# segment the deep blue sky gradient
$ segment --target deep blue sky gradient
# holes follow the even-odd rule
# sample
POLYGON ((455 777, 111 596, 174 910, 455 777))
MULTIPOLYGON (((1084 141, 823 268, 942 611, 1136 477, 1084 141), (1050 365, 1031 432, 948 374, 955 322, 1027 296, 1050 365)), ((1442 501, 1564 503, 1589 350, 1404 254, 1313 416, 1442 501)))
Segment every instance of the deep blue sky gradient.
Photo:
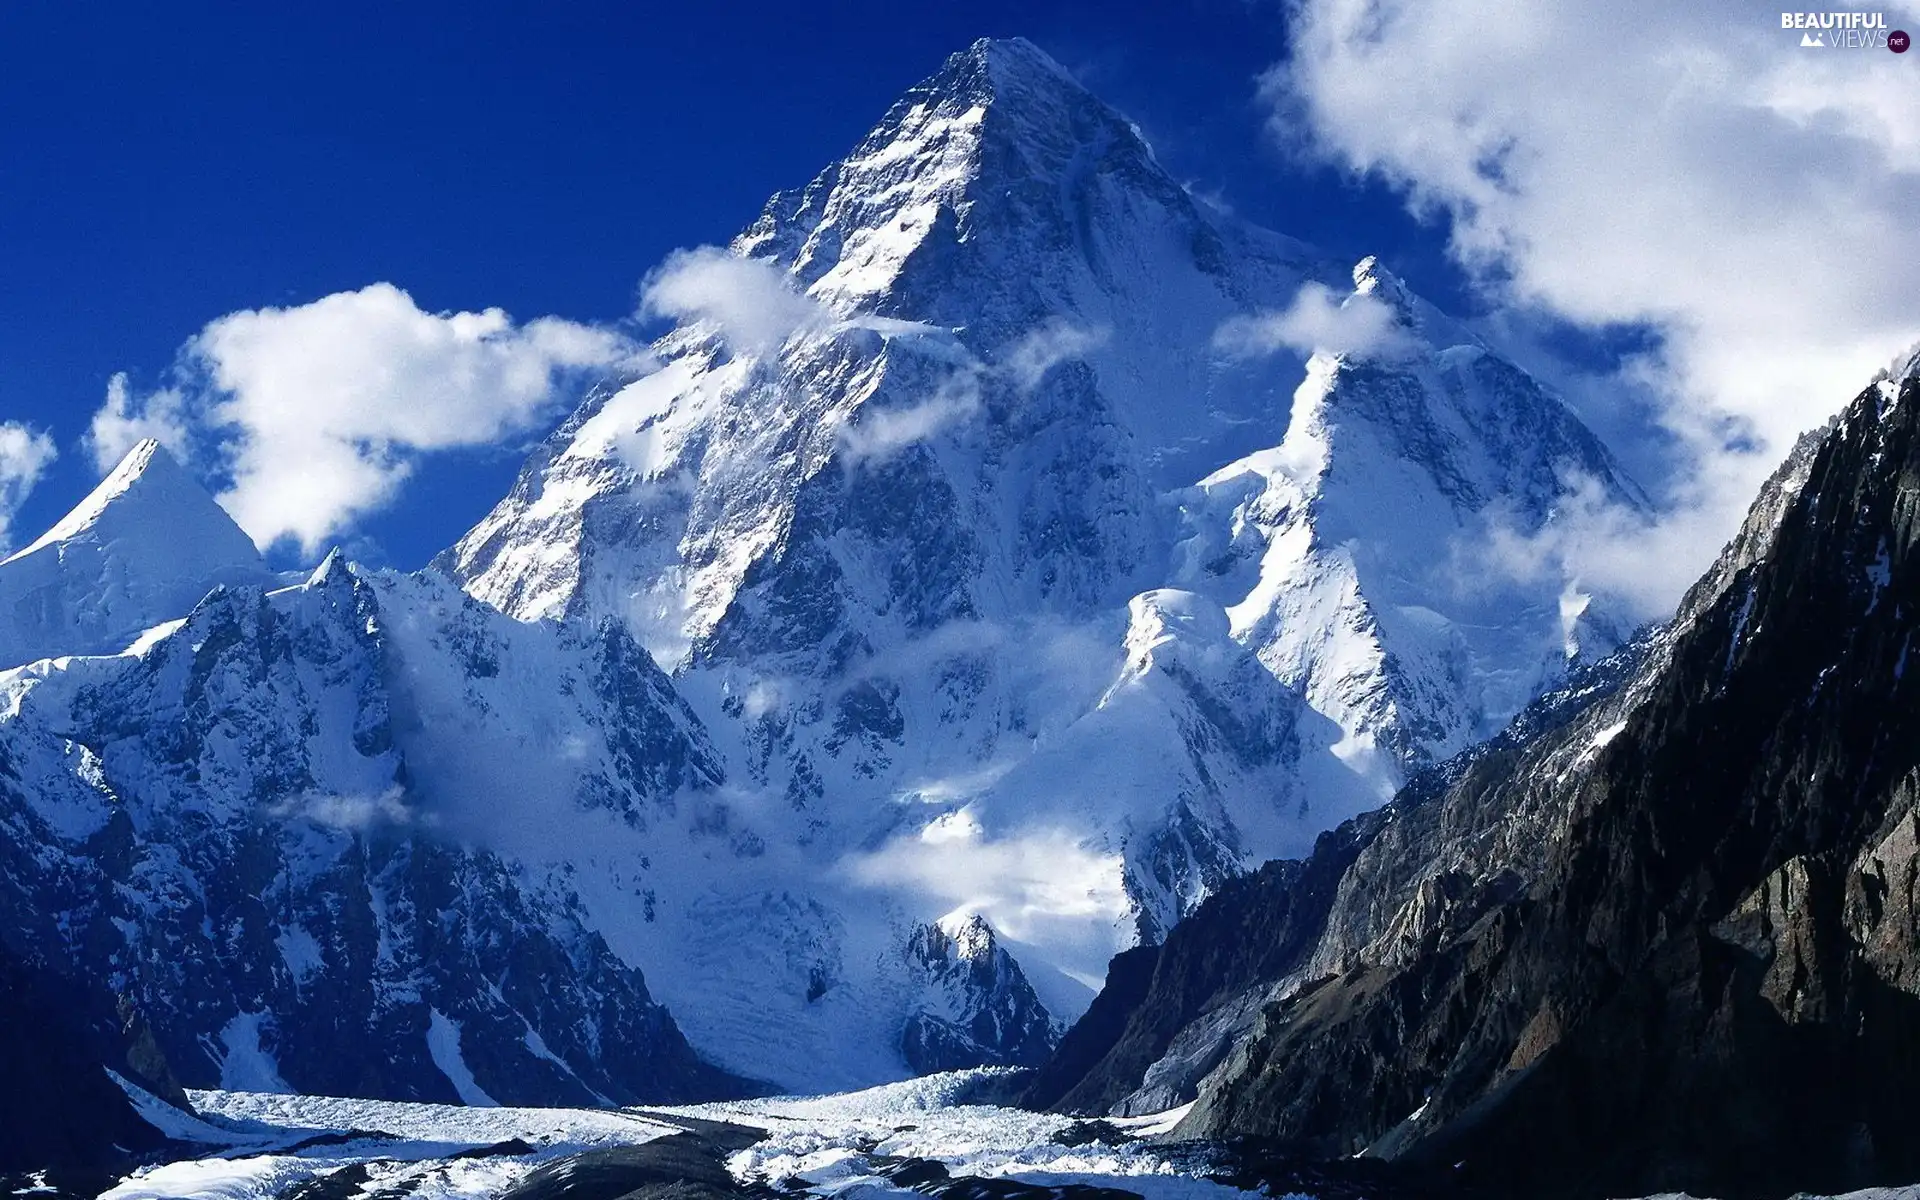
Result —
MULTIPOLYGON (((899 94, 977 36, 1028 35, 1141 125, 1164 163, 1246 216, 1350 257, 1378 251, 1418 288, 1445 305, 1466 300, 1444 256, 1444 230, 1413 221, 1390 191, 1295 162, 1273 148, 1254 96, 1256 74, 1285 55, 1283 11, 1269 0, 1136 0, 1132 3, 888 3, 842 0, 827 4, 77 4, 15 0, 0 7, 0 416, 52 429, 63 458, 17 518, 16 538, 29 537, 76 501, 97 475, 78 443, 113 371, 131 370, 137 388, 160 384, 179 346, 209 320, 235 309, 294 304, 384 279, 405 288, 429 311, 502 306, 520 320, 549 313, 586 321, 617 321, 633 309, 638 279, 674 247, 726 241, 775 190, 798 185, 848 150, 899 94)), ((393 509, 368 521, 353 551, 397 566, 416 567, 483 513, 511 481, 520 447, 430 459, 393 509)))

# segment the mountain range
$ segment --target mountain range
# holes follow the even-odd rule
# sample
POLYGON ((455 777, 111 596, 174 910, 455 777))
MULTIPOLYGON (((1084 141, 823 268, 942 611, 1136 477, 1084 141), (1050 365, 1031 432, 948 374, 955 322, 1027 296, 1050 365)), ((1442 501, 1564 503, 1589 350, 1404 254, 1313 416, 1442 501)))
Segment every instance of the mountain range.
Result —
POLYGON ((734 241, 670 263, 698 294, 640 371, 602 381, 529 457, 507 497, 423 571, 371 570, 333 552, 313 571, 278 576, 188 469, 143 442, 71 514, 0 567, 0 960, 82 992, 74 1043, 162 1099, 200 1086, 474 1103, 621 1104, 844 1089, 972 1065, 1033 1066, 1028 1102, 1099 1115, 1195 1105, 1183 1129, 1419 1163, 1462 1162, 1487 1183, 1667 1187, 1752 1177, 1788 1158, 1822 1181, 1877 1178, 1912 1166, 1888 1142, 1907 1095, 1804 1093, 1824 1121, 1681 1120, 1754 1070, 1797 1081, 1809 1055, 1836 1053, 1859 1075, 1906 1044, 1856 1032, 1903 1013, 1908 916, 1896 718, 1863 715, 1899 694, 1909 363, 1876 383, 1834 428, 1803 443, 1670 625, 1639 631, 1621 599, 1501 564, 1487 546, 1550 534, 1575 492, 1633 512, 1648 501, 1607 448, 1549 388, 1370 257, 1346 263, 1210 205, 1171 177, 1135 128, 1028 42, 980 41, 900 99, 848 156, 768 206, 734 241), (1680 1065, 1593 1082, 1634 1028, 1680 1065), (1666 1131, 1635 1142, 1636 1117, 1671 1089, 1666 1131), (1522 1136, 1539 1149, 1494 1167, 1491 1146, 1522 1136), (1606 1150, 1579 1141, 1584 1121, 1617 1123, 1606 1150))

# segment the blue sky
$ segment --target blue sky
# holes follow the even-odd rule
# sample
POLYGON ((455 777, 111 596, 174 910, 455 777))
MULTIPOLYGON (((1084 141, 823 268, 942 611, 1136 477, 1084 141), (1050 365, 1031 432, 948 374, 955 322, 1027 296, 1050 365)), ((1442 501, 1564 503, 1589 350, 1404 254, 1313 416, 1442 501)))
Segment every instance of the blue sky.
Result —
MULTIPOLYGON (((0 9, 0 258, 0 417, 52 431, 61 455, 17 515, 16 543, 59 516, 98 475, 80 441, 114 371, 130 371, 135 388, 159 386, 179 347, 206 323, 233 310, 294 305, 383 280, 405 288, 426 311, 505 309, 520 321, 546 314, 605 324, 632 312, 639 278, 673 248, 726 241, 774 190, 799 184, 849 148, 900 93, 977 35, 1028 35, 1141 124, 1165 162, 1245 215, 1348 255, 1380 251, 1420 288, 1446 301, 1459 285, 1438 226, 1411 220, 1395 193, 1280 154, 1266 135, 1254 79, 1284 53, 1287 32, 1280 7, 1224 0, 1043 4, 858 3, 823 5, 441 4, 286 6, 13 3, 0 9)), ((355 553, 411 568, 451 541, 506 489, 524 447, 518 443, 428 457, 396 503, 362 521, 355 553)))
MULTIPOLYGON (((121 435, 160 412, 182 346, 221 334, 221 365, 271 364, 275 383, 193 395, 277 400, 246 418, 254 434, 299 411, 283 385, 332 370, 333 393, 387 364, 374 351, 459 332, 434 314, 506 310, 499 354, 452 348, 492 375, 490 392, 441 398, 414 476, 394 495, 391 473, 329 429, 360 517, 347 532, 288 524, 304 497, 227 494, 249 529, 291 530, 309 559, 337 535, 363 560, 415 567, 470 525, 510 483, 531 428, 526 363, 606 363, 626 346, 640 279, 674 249, 726 241, 775 190, 799 185, 847 150, 901 92, 978 36, 1027 35, 1139 123, 1172 170, 1252 219, 1350 257, 1376 252, 1430 299, 1468 316, 1553 381, 1657 494, 1658 512, 1575 512, 1509 566, 1632 591, 1659 613, 1713 556, 1793 437, 1831 414, 1920 332, 1920 53, 1809 49, 1749 0, 1574 0, 1516 7, 1507 0, 1189 0, 658 5, 527 4, 153 5, 0 5, 0 516, 52 444, 60 453, 7 532, 17 542, 56 518, 98 475, 82 439, 116 372, 130 372, 121 435), (292 310, 268 329, 227 318, 269 306, 292 310), (1278 63, 1287 71, 1263 92, 1255 81, 1278 63)), ((285 429, 263 464, 300 460, 314 430, 285 429)), ((1884 0, 1891 24, 1920 30, 1920 0, 1884 0)), ((413 397, 456 375, 424 369, 403 381, 413 397)))

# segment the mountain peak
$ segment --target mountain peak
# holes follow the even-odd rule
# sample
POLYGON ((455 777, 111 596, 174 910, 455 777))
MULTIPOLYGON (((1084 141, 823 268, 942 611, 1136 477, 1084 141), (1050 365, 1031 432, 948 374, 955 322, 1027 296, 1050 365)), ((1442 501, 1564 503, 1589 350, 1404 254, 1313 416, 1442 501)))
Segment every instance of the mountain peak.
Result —
POLYGON ((187 475, 168 451, 152 438, 144 438, 134 445, 119 462, 83 500, 27 547, 12 555, 7 561, 23 558, 52 544, 81 536, 111 513, 131 504, 138 504, 146 497, 180 493, 184 488, 200 491, 199 486, 187 475))
POLYGON ((200 483, 161 444, 147 438, 136 444, 83 500, 31 544, 0 563, 0 663, 12 665, 54 654, 92 653, 117 649, 140 631, 185 613, 216 584, 266 583, 272 580, 254 544, 200 483))
POLYGON ((1415 298, 1404 282, 1373 255, 1367 255, 1354 266, 1352 274, 1355 294, 1370 296, 1388 305, 1404 321, 1411 320, 1415 298))
POLYGON ((1032 42, 1022 37, 1000 39, 982 38, 949 59, 947 66, 936 79, 944 78, 958 66, 964 74, 984 73, 984 80, 997 98, 1035 87, 1059 88, 1075 93, 1091 95, 1061 64, 1032 42))

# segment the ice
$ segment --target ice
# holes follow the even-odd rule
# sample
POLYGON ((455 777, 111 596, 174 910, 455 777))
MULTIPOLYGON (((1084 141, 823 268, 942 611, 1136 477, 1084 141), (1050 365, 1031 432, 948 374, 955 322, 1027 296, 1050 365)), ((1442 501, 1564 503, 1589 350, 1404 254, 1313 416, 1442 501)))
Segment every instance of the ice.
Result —
POLYGON ((272 1019, 263 1013, 243 1012, 231 1018, 219 1037, 224 1051, 221 1061, 221 1083, 224 1088, 269 1092, 287 1092, 292 1090, 281 1077, 277 1062, 263 1044, 263 1024, 270 1025, 272 1019))
POLYGON ((451 1083, 463 1103, 470 1106, 495 1106, 496 1102, 477 1083, 461 1052, 461 1025, 447 1017, 436 1008, 431 1008, 430 1023, 426 1036, 432 1061, 451 1083))

